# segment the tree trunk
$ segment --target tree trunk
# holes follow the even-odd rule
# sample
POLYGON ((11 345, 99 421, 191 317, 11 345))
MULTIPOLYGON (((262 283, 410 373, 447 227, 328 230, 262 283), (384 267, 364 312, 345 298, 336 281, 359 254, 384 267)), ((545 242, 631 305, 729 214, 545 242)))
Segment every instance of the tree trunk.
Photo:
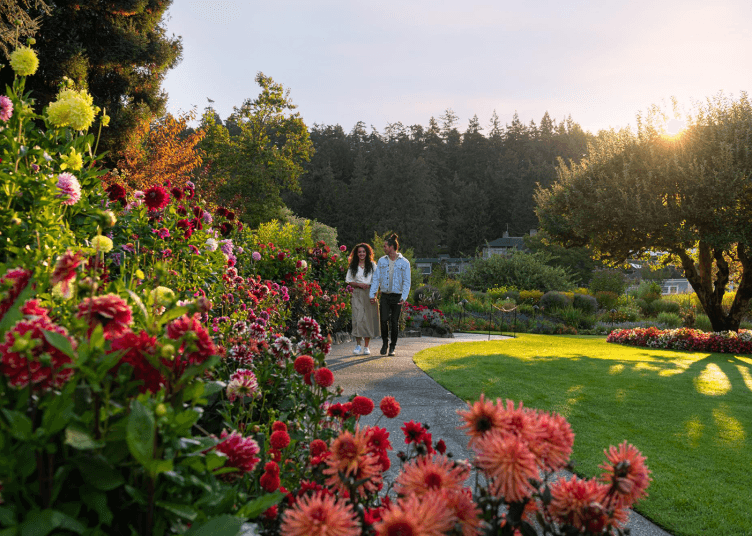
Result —
POLYGON ((698 263, 694 262, 687 252, 682 250, 678 252, 687 278, 696 293, 701 304, 711 323, 713 331, 738 331, 743 316, 752 297, 752 262, 743 244, 737 244, 737 254, 743 268, 741 281, 734 301, 728 312, 724 311, 722 303, 729 280, 729 267, 722 250, 712 248, 707 244, 700 242, 698 263), (713 265, 714 261, 716 269, 715 281, 713 279, 713 265))

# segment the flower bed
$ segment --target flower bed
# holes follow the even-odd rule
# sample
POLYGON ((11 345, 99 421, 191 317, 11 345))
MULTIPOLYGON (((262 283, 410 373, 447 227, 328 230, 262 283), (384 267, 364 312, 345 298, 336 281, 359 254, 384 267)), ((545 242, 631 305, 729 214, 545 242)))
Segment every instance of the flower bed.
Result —
MULTIPOLYGON (((22 79, 34 72, 34 52, 26 47, 10 56, 18 77, 10 94, 0 101, 0 196, 3 239, 0 254, 0 531, 9 534, 163 535, 170 534, 233 536, 246 529, 265 535, 445 534, 458 529, 464 534, 531 533, 535 521, 553 534, 616 533, 626 520, 626 508, 643 496, 650 479, 642 455, 626 443, 608 450, 600 479, 553 480, 552 473, 566 466, 574 435, 562 417, 500 402, 477 401, 461 414, 474 456, 471 463, 452 460, 423 423, 404 423, 407 451, 394 457, 403 465, 395 482, 385 482, 384 473, 392 464, 390 437, 384 428, 360 425, 359 418, 374 412, 374 401, 357 395, 344 404, 333 402, 341 393, 325 360, 330 348, 328 334, 348 311, 344 257, 302 232, 302 245, 292 248, 257 238, 271 234, 247 230, 226 207, 209 210, 192 183, 155 185, 132 193, 116 181, 101 185, 93 135, 85 134, 98 112, 85 92, 66 87, 43 115, 35 116, 22 79), (485 477, 475 488, 464 487, 471 464, 485 477)), ((443 314, 407 306, 418 322, 443 328, 443 314)), ((396 418, 401 410, 395 398, 385 397, 378 406, 385 418, 396 418)))
POLYGON ((655 327, 624 329, 611 332, 607 338, 607 342, 636 346, 680 350, 743 354, 752 354, 752 331, 744 330, 738 332, 706 332, 689 328, 662 330, 655 327))

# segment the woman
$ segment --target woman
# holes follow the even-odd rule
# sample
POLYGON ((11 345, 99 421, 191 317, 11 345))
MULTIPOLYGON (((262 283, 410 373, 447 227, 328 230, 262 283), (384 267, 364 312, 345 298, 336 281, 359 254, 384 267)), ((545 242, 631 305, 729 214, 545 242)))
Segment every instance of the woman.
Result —
POLYGON ((356 346, 353 353, 357 355, 361 354, 370 355, 369 343, 371 339, 380 337, 380 325, 378 304, 373 304, 369 299, 369 291, 376 266, 373 260, 373 250, 368 244, 362 243, 355 246, 348 257, 349 267, 346 276, 346 282, 353 286, 352 301, 352 334, 356 340, 356 346), (363 338, 363 346, 360 345, 363 338))

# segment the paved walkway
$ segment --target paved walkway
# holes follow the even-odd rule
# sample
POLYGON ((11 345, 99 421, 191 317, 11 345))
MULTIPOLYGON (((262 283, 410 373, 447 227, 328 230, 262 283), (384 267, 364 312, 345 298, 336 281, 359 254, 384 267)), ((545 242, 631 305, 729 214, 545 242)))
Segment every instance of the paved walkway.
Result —
MULTIPOLYGON (((385 427, 389 432, 393 448, 397 451, 405 449, 404 435, 400 429, 403 423, 412 420, 429 425, 434 441, 444 439, 448 450, 458 459, 468 458, 467 436, 456 428, 460 423, 456 410, 467 408, 466 403, 442 387, 416 366, 413 361, 414 354, 422 350, 443 344, 489 340, 488 334, 455 334, 455 338, 446 339, 433 337, 403 338, 398 341, 396 355, 392 357, 379 355, 381 341, 372 341, 371 356, 353 355, 354 343, 335 344, 327 358, 327 365, 335 374, 335 385, 340 385, 344 390, 344 398, 356 393, 373 399, 377 407, 371 415, 360 419, 364 425, 372 425, 380 415, 379 426, 385 427), (401 405, 402 411, 398 417, 390 420, 383 417, 378 409, 378 402, 386 395, 394 396, 401 405)), ((637 513, 630 512, 629 527, 633 536, 670 536, 670 534, 656 526, 637 513)), ((507 338, 492 335, 492 341, 507 338)), ((398 463, 393 459, 393 470, 398 463)), ((388 474, 387 478, 393 478, 394 474, 388 474)))

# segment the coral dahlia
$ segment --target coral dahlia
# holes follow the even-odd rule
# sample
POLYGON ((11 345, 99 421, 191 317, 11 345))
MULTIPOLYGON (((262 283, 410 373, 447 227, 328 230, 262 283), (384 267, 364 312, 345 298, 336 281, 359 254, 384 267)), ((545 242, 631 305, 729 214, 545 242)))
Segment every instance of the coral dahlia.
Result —
POLYGON ((319 492, 311 497, 305 496, 298 500, 294 506, 283 513, 280 531, 281 536, 357 536, 361 535, 361 529, 352 505, 344 499, 319 492))

